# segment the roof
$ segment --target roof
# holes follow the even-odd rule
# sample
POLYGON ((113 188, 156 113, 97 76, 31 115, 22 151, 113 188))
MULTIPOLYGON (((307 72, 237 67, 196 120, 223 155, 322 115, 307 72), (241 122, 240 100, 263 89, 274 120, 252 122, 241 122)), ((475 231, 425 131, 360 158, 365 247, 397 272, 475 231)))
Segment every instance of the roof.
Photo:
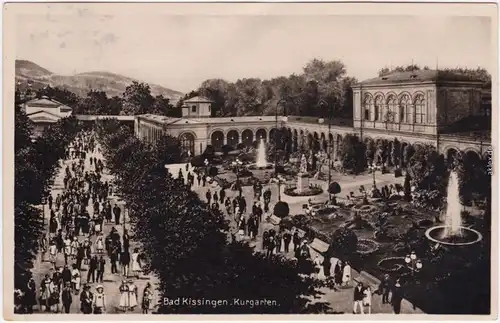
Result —
POLYGON ((58 120, 62 118, 62 116, 48 111, 42 110, 36 112, 28 114, 27 115, 32 121, 36 123, 39 122, 57 122, 58 120))
POLYGON ((484 83, 483 81, 466 75, 454 73, 449 71, 433 70, 416 70, 418 71, 400 72, 396 72, 383 76, 369 79, 361 82, 353 87, 358 87, 361 85, 371 85, 394 84, 414 83, 445 82, 459 82, 484 83))
POLYGON ((183 101, 183 103, 212 103, 213 101, 205 97, 201 96, 196 96, 194 97, 183 101))
POLYGON ((75 115, 75 117, 79 120, 86 121, 90 121, 106 119, 116 119, 120 121, 134 121, 135 117, 136 116, 122 115, 75 115))
POLYGON ((48 97, 44 96, 43 97, 34 99, 26 102, 26 105, 29 106, 36 106, 51 107, 56 108, 64 104, 55 100, 49 99, 48 97))
POLYGON ((147 114, 143 115, 140 115, 140 117, 160 123, 167 125, 180 124, 208 124, 231 123, 238 123, 261 122, 275 122, 275 116, 253 116, 231 117, 222 117, 200 118, 174 118, 158 115, 147 114))

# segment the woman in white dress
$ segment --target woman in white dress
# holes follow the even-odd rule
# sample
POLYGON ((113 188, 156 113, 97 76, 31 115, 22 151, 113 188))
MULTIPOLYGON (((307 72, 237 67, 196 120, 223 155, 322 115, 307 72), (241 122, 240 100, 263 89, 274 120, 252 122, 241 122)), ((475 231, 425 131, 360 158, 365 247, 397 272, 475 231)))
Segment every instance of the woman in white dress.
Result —
POLYGON ((122 281, 122 283, 119 289, 120 293, 120 299, 119 306, 121 310, 125 312, 128 310, 130 302, 129 301, 129 292, 128 285, 126 281, 122 281))
POLYGON ((368 311, 367 312, 368 314, 372 314, 371 313, 372 293, 371 288, 370 286, 366 287, 363 293, 364 293, 363 303, 363 307, 367 307, 368 311))
POLYGON ((103 239, 101 235, 99 235, 96 241, 96 251, 98 254, 102 254, 104 250, 104 246, 103 239))
POLYGON ((79 245, 78 238, 76 237, 74 237, 73 241, 71 243, 71 255, 73 260, 76 259, 77 252, 79 245))
POLYGON ((132 264, 132 271, 135 277, 136 276, 138 279, 140 276, 140 272, 141 274, 142 270, 139 259, 139 254, 140 256, 139 249, 135 247, 134 251, 131 256, 132 264))
POLYGON ((352 278, 351 271, 351 267, 349 263, 347 261, 343 270, 343 274, 342 281, 344 286, 347 286, 350 282, 352 278))
POLYGON ((49 257, 50 261, 52 264, 54 269, 56 269, 57 250, 57 247, 55 239, 52 239, 49 246, 49 257))
POLYGON ((323 268, 321 259, 319 255, 316 255, 316 256, 313 261, 316 269, 316 271, 315 275, 316 279, 322 280, 325 279, 325 276, 323 268))
POLYGON ((138 304, 137 299, 138 290, 136 285, 134 284, 132 280, 129 280, 128 283, 128 288, 129 302, 130 310, 133 311, 138 304))
POLYGON ((77 264, 73 265, 72 276, 72 280, 71 280, 75 294, 78 294, 80 290, 81 286, 81 274, 76 265, 77 264))

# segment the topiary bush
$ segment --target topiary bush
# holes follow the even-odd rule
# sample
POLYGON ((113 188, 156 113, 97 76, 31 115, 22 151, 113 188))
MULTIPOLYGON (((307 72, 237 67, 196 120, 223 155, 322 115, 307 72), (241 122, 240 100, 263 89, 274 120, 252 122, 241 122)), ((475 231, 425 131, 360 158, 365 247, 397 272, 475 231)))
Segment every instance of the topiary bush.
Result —
POLYGON ((282 201, 278 201, 280 202, 277 202, 274 208, 273 213, 276 216, 280 218, 284 218, 288 216, 290 212, 289 206, 288 203, 282 201))

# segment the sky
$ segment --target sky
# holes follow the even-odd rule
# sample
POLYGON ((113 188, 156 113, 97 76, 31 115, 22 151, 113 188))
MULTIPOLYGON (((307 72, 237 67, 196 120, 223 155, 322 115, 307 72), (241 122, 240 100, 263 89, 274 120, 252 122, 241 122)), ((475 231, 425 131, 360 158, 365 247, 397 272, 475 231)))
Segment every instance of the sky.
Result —
POLYGON ((164 13, 143 12, 136 14, 115 14, 111 15, 83 14, 48 15, 42 14, 18 15, 16 21, 16 58, 32 61, 54 73, 66 75, 94 71, 104 71, 116 73, 184 92, 196 89, 205 79, 220 78, 233 82, 240 78, 258 77, 264 79, 301 73, 303 67, 310 59, 341 60, 345 63, 348 75, 360 80, 375 77, 380 68, 414 63, 431 67, 483 67, 492 72, 493 68, 490 19, 486 17, 461 16, 395 16, 297 15, 268 16, 262 15, 246 16, 168 15, 164 13))

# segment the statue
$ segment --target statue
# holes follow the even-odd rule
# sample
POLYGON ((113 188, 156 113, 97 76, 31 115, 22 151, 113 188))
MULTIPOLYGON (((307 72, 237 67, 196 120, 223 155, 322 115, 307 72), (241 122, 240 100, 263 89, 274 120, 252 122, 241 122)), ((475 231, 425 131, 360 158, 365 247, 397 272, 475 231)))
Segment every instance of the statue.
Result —
POLYGON ((302 154, 300 166, 300 173, 307 173, 307 160, 304 154, 302 154))

